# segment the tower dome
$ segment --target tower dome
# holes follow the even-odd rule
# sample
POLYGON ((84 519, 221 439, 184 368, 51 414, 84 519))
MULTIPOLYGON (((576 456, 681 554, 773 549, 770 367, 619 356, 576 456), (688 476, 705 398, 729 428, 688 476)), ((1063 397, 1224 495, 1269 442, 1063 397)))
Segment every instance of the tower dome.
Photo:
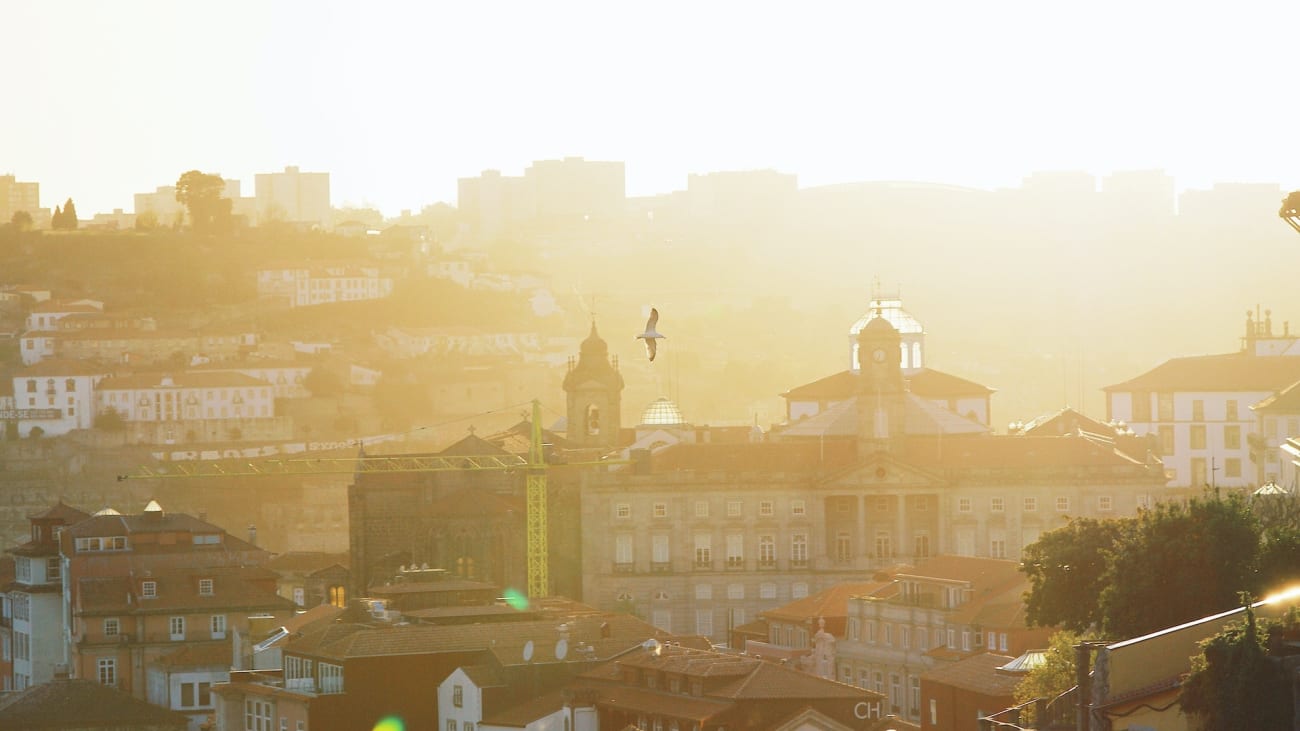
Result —
POLYGON ((588 358, 597 358, 603 361, 608 353, 608 344, 598 334, 595 322, 593 320, 589 336, 580 343, 579 358, 580 362, 588 358))
POLYGON ((896 295, 882 295, 877 292, 873 296, 865 313, 850 327, 848 335, 850 347, 850 370, 857 372, 860 368, 858 336, 875 321, 882 321, 893 327, 901 336, 901 367, 906 374, 915 373, 923 367, 924 359, 923 355, 925 331, 920 322, 902 307, 901 298, 896 295))
POLYGON ((640 424, 644 426, 680 426, 686 423, 678 406, 671 400, 666 397, 661 397, 648 405, 642 413, 640 424))

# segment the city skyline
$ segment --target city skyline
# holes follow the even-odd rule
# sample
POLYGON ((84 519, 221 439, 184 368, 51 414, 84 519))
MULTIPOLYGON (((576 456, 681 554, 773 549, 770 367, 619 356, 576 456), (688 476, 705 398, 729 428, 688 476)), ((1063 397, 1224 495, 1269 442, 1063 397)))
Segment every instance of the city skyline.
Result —
POLYGON ((21 0, 12 9, 15 25, 26 29, 5 46, 13 67, 29 69, 10 84, 20 112, 0 119, 0 138, 10 141, 2 170, 41 184, 42 205, 51 207, 71 196, 86 213, 130 208, 132 194, 172 183, 184 170, 197 169, 250 183, 255 175, 294 165, 331 174, 333 204, 377 207, 386 215, 456 198, 456 181, 492 168, 516 176, 532 161, 572 156, 625 162, 630 197, 679 191, 690 173, 769 168, 797 175, 801 187, 866 180, 914 180, 990 189, 1014 187, 1035 170, 1082 170, 1100 177, 1118 170, 1164 169, 1182 189, 1206 189, 1216 182, 1278 183, 1286 191, 1300 186, 1300 154, 1288 149, 1289 102, 1273 81, 1286 63, 1288 6, 1267 1, 1234 6, 1231 17, 1169 4, 1090 6, 1088 16, 1027 3, 937 7, 814 5, 794 16, 737 5, 610 7, 579 3, 543 8, 510 4, 489 8, 382 5, 361 15, 343 3, 227 4, 215 9, 143 1, 121 6, 21 0))

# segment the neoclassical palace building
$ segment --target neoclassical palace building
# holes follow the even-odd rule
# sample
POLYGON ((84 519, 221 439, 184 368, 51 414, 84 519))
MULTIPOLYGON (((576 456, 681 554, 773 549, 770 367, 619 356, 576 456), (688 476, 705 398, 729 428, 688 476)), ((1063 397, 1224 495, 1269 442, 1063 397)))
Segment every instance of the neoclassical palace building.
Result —
MULTIPOLYGON (((1078 516, 1127 516, 1166 491, 1164 473, 1150 442, 1083 418, 1052 420, 1053 428, 995 435, 990 428, 990 388, 926 367, 924 331, 896 299, 876 298, 849 334, 849 369, 787 391, 787 421, 768 430, 695 428, 664 398, 648 405, 635 428, 621 427, 623 378, 594 326, 566 375, 567 419, 546 435, 554 460, 591 461, 593 455, 610 456, 611 467, 553 470, 548 484, 552 590, 603 609, 628 609, 670 632, 702 634, 723 643, 730 628, 757 618, 759 613, 843 581, 868 579, 877 570, 941 554, 1014 559, 1042 533, 1078 516)), ((520 581, 524 564, 523 479, 518 474, 358 475, 350 491, 353 576, 372 583, 398 563, 414 562, 463 573, 472 564, 479 579, 512 585, 520 581)), ((472 437, 452 449, 509 449, 520 439, 472 437)))

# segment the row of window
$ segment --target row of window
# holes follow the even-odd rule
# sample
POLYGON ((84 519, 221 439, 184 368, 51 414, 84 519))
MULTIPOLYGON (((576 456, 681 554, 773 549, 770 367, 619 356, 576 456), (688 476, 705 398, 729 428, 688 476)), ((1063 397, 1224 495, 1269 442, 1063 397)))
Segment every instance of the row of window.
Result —
MULTIPOLYGON (((931 650, 929 628, 895 623, 870 620, 860 623, 857 618, 849 618, 848 637, 872 645, 879 645, 923 652, 931 650)), ((958 633, 956 628, 939 626, 934 629, 934 646, 944 646, 948 649, 969 652, 975 649, 1006 652, 1008 648, 1008 633, 989 631, 985 633, 964 628, 958 633)))
MULTIPOLYGON (((1006 511, 1006 500, 1002 497, 990 497, 988 506, 991 513, 1001 513, 1006 511)), ((1022 512, 1027 513, 1037 512, 1039 503, 1037 497, 1028 496, 1021 499, 1022 512)), ((962 497, 957 500, 957 513, 973 513, 974 498, 962 497)), ((1097 509, 1104 512, 1113 510, 1113 496, 1103 495, 1097 497, 1097 509)), ((1055 509, 1059 512, 1068 512, 1071 508, 1071 498, 1067 496, 1057 496, 1055 500, 1055 509)))
MULTIPOLYGON (((169 617, 169 636, 172 641, 184 641, 186 637, 187 618, 183 616, 169 617)), ((224 639, 227 631, 227 619, 225 615, 210 615, 208 625, 212 639, 224 639)), ((119 618, 110 617, 103 620, 103 633, 106 638, 118 637, 121 633, 121 622, 119 618)))
MULTIPOLYGON (((712 534, 700 533, 694 535, 692 561, 696 567, 712 567, 712 534)), ((745 550, 745 534, 727 534, 725 538, 727 567, 743 568, 745 550)), ((757 537, 757 565, 775 567, 777 558, 776 535, 766 534, 757 537)), ((628 566, 634 563, 634 535, 629 533, 615 534, 615 565, 628 566)), ((651 562, 657 565, 666 565, 670 563, 670 535, 664 534, 651 535, 651 562)), ((795 565, 807 564, 808 556, 808 535, 804 533, 791 534, 789 548, 789 559, 795 565)))
MULTIPOLYGON (((28 583, 33 582, 33 559, 19 556, 15 561, 15 577, 19 582, 28 583)), ((44 560, 45 570, 44 583, 49 583, 59 580, 61 576, 61 562, 59 557, 49 557, 44 560)))
MULTIPOLYGON (((1134 392, 1132 396, 1132 422, 1153 422, 1151 408, 1151 394, 1147 392, 1134 392)), ((1167 422, 1175 421, 1175 411, 1174 394, 1169 392, 1156 393, 1156 421, 1167 422)), ((1224 402, 1223 421, 1240 421, 1239 400, 1227 398, 1224 402)), ((1203 399, 1193 399, 1190 403, 1190 421, 1206 421, 1205 403, 1203 399)))
MULTIPOLYGON (((726 500, 725 517, 744 517, 743 500, 726 500)), ((712 508, 710 502, 706 500, 699 500, 694 503, 694 518, 710 518, 712 508)), ((631 503, 620 502, 614 505, 614 517, 618 519, 629 519, 633 516, 631 503)), ((770 500, 759 500, 758 505, 758 516, 763 517, 771 517, 775 515, 775 502, 770 500)), ((803 499, 790 500, 790 515, 794 517, 801 517, 806 516, 806 503, 803 499)), ((654 502, 651 509, 651 516, 655 518, 669 518, 668 502, 654 502)))

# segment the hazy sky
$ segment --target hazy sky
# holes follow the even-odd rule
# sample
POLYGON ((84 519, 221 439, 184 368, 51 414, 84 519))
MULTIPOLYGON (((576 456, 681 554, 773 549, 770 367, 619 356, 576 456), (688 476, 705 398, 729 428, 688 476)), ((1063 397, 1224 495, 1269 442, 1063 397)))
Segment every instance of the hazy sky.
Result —
POLYGON ((181 172, 195 168, 242 180, 244 196, 253 194, 253 175, 290 165, 331 174, 333 204, 372 204, 388 214, 455 197, 456 179, 492 167, 517 176, 531 160, 571 155, 625 161, 632 196, 681 189, 688 173, 769 167, 798 174, 802 186, 857 180, 908 179, 991 187, 1013 186, 1034 169, 1085 169, 1100 175, 1118 169, 1164 168, 1184 187, 1204 187, 1214 181, 1273 182, 1300 188, 1300 102, 1295 93, 1300 2, 912 2, 796 3, 620 2, 243 2, 1 0, 0 64, 6 71, 0 115, 0 172, 41 183, 41 205, 52 207, 71 195, 81 215, 133 206, 132 194, 174 182, 181 172))

